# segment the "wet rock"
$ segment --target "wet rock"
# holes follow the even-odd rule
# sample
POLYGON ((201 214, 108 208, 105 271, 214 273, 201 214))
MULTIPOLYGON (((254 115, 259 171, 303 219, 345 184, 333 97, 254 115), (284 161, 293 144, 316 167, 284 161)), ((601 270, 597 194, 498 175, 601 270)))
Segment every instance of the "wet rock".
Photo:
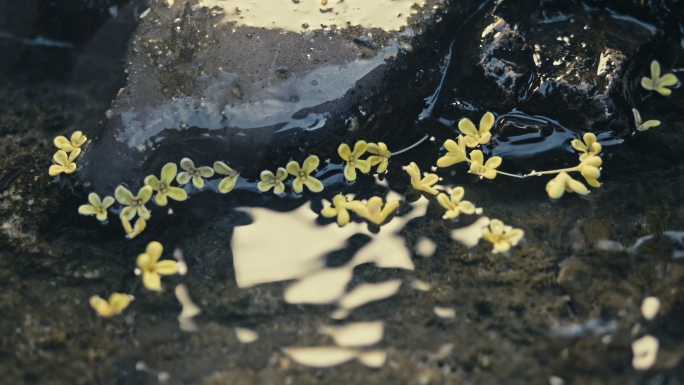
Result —
MULTIPOLYGON (((228 8, 228 1, 205 1, 154 5, 131 39, 125 60, 128 79, 108 114, 108 121, 89 135, 93 140, 83 156, 79 176, 101 188, 112 189, 123 182, 137 186, 146 175, 157 172, 163 163, 189 157, 199 164, 211 164, 218 159, 237 167, 246 178, 257 178, 261 171, 283 165, 290 159, 301 160, 313 151, 321 158, 336 157, 337 146, 348 139, 347 129, 352 121, 359 125, 350 141, 362 134, 365 140, 372 140, 388 128, 379 125, 379 120, 404 102, 398 102, 408 90, 406 71, 411 71, 425 58, 420 52, 408 53, 399 47, 418 46, 435 35, 445 14, 453 21, 462 20, 474 5, 468 4, 451 7, 431 0, 400 13, 402 19, 410 15, 407 26, 387 32, 373 27, 385 22, 369 18, 370 29, 355 25, 355 18, 345 25, 337 18, 345 12, 331 13, 330 24, 302 26, 293 31, 275 21, 274 26, 287 29, 258 27, 254 21, 260 17, 279 17, 269 13, 265 16, 254 15, 252 9, 228 8)), ((294 3, 283 7, 282 13, 301 9, 294 3)), ((417 111, 406 111, 406 116, 415 116, 417 111)))

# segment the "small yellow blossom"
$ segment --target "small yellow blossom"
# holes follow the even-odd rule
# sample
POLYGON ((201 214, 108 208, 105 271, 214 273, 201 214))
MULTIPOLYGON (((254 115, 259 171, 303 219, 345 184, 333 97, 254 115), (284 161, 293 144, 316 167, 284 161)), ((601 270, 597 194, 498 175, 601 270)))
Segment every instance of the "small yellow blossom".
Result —
POLYGON ((113 293, 107 301, 96 295, 91 297, 89 301, 92 308, 102 317, 110 317, 121 313, 130 303, 134 298, 133 296, 119 293, 113 293))
POLYGON ((475 150, 470 153, 471 164, 470 169, 471 174, 480 176, 481 178, 494 179, 497 174, 496 168, 500 166, 502 162, 502 158, 497 156, 491 157, 485 163, 483 153, 479 150, 475 150))
POLYGON ((166 206, 168 203, 167 197, 179 201, 185 201, 188 197, 186 192, 182 188, 170 186, 176 175, 177 171, 177 167, 175 163, 168 163, 162 168, 160 180, 154 175, 147 176, 144 180, 144 184, 149 187, 154 191, 156 191, 155 202, 158 206, 166 206))
POLYGON ((120 217, 125 233, 126 231, 126 238, 131 239, 135 238, 138 235, 146 228, 146 221, 142 218, 138 218, 135 223, 133 227, 131 225, 129 220, 124 216, 120 217))
POLYGON ((58 150, 53 156, 53 162, 54 164, 50 166, 49 171, 49 176, 55 176, 63 172, 67 174, 70 174, 76 171, 77 166, 74 162, 76 158, 80 155, 81 151, 80 149, 76 148, 68 155, 64 150, 58 150))
POLYGON ((114 198, 110 196, 106 196, 102 201, 97 193, 89 193, 88 198, 90 204, 82 205, 78 208, 78 212, 83 215, 96 215, 96 217, 99 221, 103 221, 107 220, 107 209, 115 202, 114 198))
POLYGON ((350 221, 350 217, 348 209, 357 210, 362 210, 366 207, 359 201, 353 200, 348 202, 346 197, 341 194, 337 194, 333 199, 331 207, 327 207, 322 210, 321 213, 324 217, 329 218, 337 217, 337 222, 339 226, 344 226, 350 221))
POLYGON ((376 143, 369 143, 367 150, 370 154, 375 154, 367 159, 371 164, 372 167, 378 165, 377 173, 384 173, 387 169, 388 165, 388 161, 392 154, 387 148, 386 144, 382 142, 376 143))
POLYGON ((592 133, 586 133, 583 137, 583 142, 578 139, 572 140, 571 144, 574 149, 582 153, 579 158, 581 162, 587 158, 587 157, 596 155, 600 153, 603 147, 597 142, 596 136, 592 133))
POLYGON ((638 110, 634 108, 632 110, 634 117, 636 129, 639 131, 644 131, 649 129, 650 128, 655 127, 660 125, 662 123, 658 120, 649 120, 645 122, 642 122, 642 119, 640 114, 638 110))
POLYGON ((643 88, 650 91, 654 90, 664 96, 668 96, 671 94, 671 90, 667 88, 675 85, 678 83, 678 79, 674 74, 670 73, 660 76, 661 70, 659 62, 655 60, 653 60, 650 67, 651 73, 651 78, 645 77, 641 78, 641 84, 643 88))
POLYGON ((271 171, 267 170, 262 171, 260 175, 261 181, 257 185, 257 187, 260 191, 265 192, 273 188, 275 194, 281 194, 285 191, 285 186, 283 182, 288 176, 288 171, 280 166, 277 171, 275 176, 271 171))
POLYGON ((217 174, 226 175, 226 177, 219 182, 218 189, 220 193, 228 193, 233 189, 236 184, 239 172, 233 169, 223 162, 219 161, 216 161, 213 166, 213 167, 217 174))
POLYGON ((358 215, 372 223, 379 225, 385 221, 387 217, 395 211, 399 205, 399 201, 386 202, 383 208, 383 198, 375 196, 368 200, 366 204, 358 206, 352 207, 353 211, 358 215))
POLYGON ((349 181, 353 181, 357 178, 356 171, 357 167, 361 172, 366 173, 370 172, 371 168, 371 161, 359 159, 368 149, 368 144, 364 141, 357 141, 354 146, 353 153, 347 144, 343 143, 338 148, 338 154, 346 163, 344 170, 344 176, 349 181))
POLYGON ((71 136, 71 140, 70 140, 63 136, 59 136, 54 139, 54 143, 57 148, 64 151, 68 153, 72 152, 74 149, 79 148, 87 141, 87 137, 83 135, 81 131, 75 131, 71 136))
POLYGON ((202 189, 205 183, 203 178, 208 178, 214 175, 214 171, 211 167, 203 166, 199 167, 195 167, 194 163, 188 158, 183 158, 180 163, 181 168, 186 171, 181 172, 177 175, 176 180, 180 185, 184 185, 191 181, 194 187, 198 189, 202 189))
POLYGON ((440 192, 431 186, 435 185, 439 181, 439 177, 435 174, 428 174, 423 178, 421 179, 420 171, 418 167, 415 162, 411 162, 409 165, 404 168, 406 172, 410 175, 411 179, 411 184, 414 189, 426 192, 430 194, 435 195, 440 192))
POLYGON ((161 279, 160 275, 172 275, 178 273, 178 263, 173 260, 158 261, 163 251, 163 247, 159 242, 153 241, 148 244, 144 253, 140 254, 137 259, 137 265, 139 270, 136 269, 136 274, 142 273, 142 280, 145 287, 150 290, 159 291, 161 290, 161 279))
POLYGON ((444 216, 447 219, 453 219, 458 217, 461 212, 469 215, 475 213, 475 206, 471 202, 462 200, 464 193, 464 189, 461 187, 457 187, 452 190, 449 198, 446 194, 440 193, 437 197, 438 203, 447 210, 444 216))
POLYGON ((469 119, 465 118, 460 120, 458 124, 459 129, 465 136, 465 143, 470 148, 474 148, 481 144, 485 144, 489 142, 491 138, 491 134, 490 131, 495 121, 495 116, 490 112, 486 112, 480 120, 479 131, 469 119))
POLYGON ((321 192, 325 186, 317 179, 309 175, 318 167, 320 161, 318 157, 314 155, 311 155, 306 158, 301 167, 297 161, 291 161, 285 166, 289 174, 295 176, 295 178, 292 183, 293 190, 298 194, 303 191, 303 185, 305 185, 313 192, 321 192))
POLYGON ((445 168, 464 161, 468 160, 466 153, 466 147, 465 138, 461 135, 459 135, 456 142, 450 139, 444 142, 444 146, 448 152, 442 157, 437 160, 437 166, 441 168, 445 168))
POLYGON ((137 196, 135 196, 126 188, 122 186, 116 187, 115 194, 116 200, 121 204, 127 206, 121 212, 120 216, 125 218, 129 221, 135 217, 136 213, 143 219, 148 220, 150 217, 150 211, 144 206, 151 198, 153 191, 152 187, 148 186, 145 186, 140 189, 137 196))
POLYGON ((504 226, 503 222, 497 219, 492 219, 489 226, 482 229, 482 238, 493 244, 493 253, 508 252, 512 246, 516 246, 524 236, 524 231, 520 229, 514 229, 509 226, 504 226))
POLYGON ((582 161, 578 167, 578 170, 582 175, 590 186, 596 187, 600 187, 602 185, 597 180, 600 176, 600 170, 599 168, 602 164, 602 160, 599 156, 593 155, 586 158, 582 161))
POLYGON ((587 195, 589 192, 587 188, 580 182, 573 179, 565 172, 560 172, 556 177, 548 182, 546 186, 546 190, 550 198, 554 199, 558 199, 563 196, 564 192, 574 192, 581 195, 587 195))

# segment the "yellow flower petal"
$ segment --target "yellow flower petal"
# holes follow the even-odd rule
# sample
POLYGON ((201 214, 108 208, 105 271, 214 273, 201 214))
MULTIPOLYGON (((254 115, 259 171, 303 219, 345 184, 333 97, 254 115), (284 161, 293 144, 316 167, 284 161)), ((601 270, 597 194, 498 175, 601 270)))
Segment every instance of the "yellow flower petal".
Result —
POLYGON ((181 172, 177 175, 176 180, 179 184, 180 185, 184 185, 191 181, 192 180, 192 176, 190 173, 186 172, 181 172))
POLYGON ((347 163, 344 168, 344 175, 346 180, 349 181, 353 181, 355 180, 357 176, 355 167, 353 166, 349 163, 347 163))
POLYGON ((289 174, 295 176, 296 178, 301 170, 301 169, 297 161, 291 161, 287 163, 286 168, 289 174))
POLYGON ((108 304, 115 309, 117 314, 126 308, 127 308, 130 303, 133 299, 133 297, 129 295, 125 294, 117 293, 113 293, 109 298, 108 304))
POLYGON ((665 87, 677 85, 678 81, 677 77, 673 74, 672 73, 668 73, 659 78, 659 85, 665 87))
POLYGON ((155 272, 143 271, 143 278, 142 280, 144 285, 148 290, 157 291, 161 291, 161 279, 159 274, 155 272))
POLYGON ((309 176, 309 178, 308 176, 304 182, 304 183, 309 189, 311 191, 315 193, 322 191, 324 188, 323 184, 317 179, 309 176))
MULTIPOLYGON (((495 119, 494 115, 490 112, 486 112, 481 119, 479 129, 479 133, 482 134, 489 132, 493 126, 495 119)), ((491 133, 490 136, 491 138, 491 133)))
POLYGON ((149 255, 152 262, 154 262, 158 261, 163 251, 163 247, 160 243, 156 241, 153 241, 148 244, 146 248, 145 253, 149 255))
POLYGON ((100 316, 107 317, 111 316, 110 306, 108 302, 96 295, 89 298, 89 302, 91 306, 100 316))
POLYGON ((652 80, 653 78, 654 80, 660 78, 660 75, 661 71, 659 62, 657 60, 653 60, 650 66, 652 80))
POLYGON ((193 176, 192 178, 192 182, 193 186, 197 189, 203 189, 205 183, 203 178, 199 176, 193 176))
POLYGON ((170 260, 163 260, 165 261, 160 261, 156 263, 155 268, 155 270, 158 274, 163 275, 169 275, 176 274, 178 271, 178 265, 176 261, 170 260))
POLYGON ((283 194, 285 190, 285 186, 282 182, 274 186, 274 193, 278 195, 283 194))
POLYGON ((165 164, 161 172, 161 178, 159 181, 163 183, 167 186, 168 186, 172 183, 176 176, 177 172, 177 167, 175 163, 174 163, 168 162, 170 163, 165 164))
POLYGON ((237 178, 237 176, 231 177, 230 176, 223 179, 222 179, 218 186, 218 189, 220 193, 227 193, 231 191, 233 191, 232 190, 236 184, 237 178))
POLYGON ((78 207, 78 212, 83 215, 94 215, 98 214, 98 212, 97 208, 91 205, 82 205, 78 207))
POLYGON ((298 194, 300 194, 303 190, 303 184, 304 182, 299 178, 295 178, 292 183, 292 187, 294 192, 298 194))
POLYGON ((462 133, 467 136, 472 137, 478 134, 478 132, 472 121, 466 118, 459 120, 458 127, 461 132, 462 133))
POLYGON ((338 147, 338 155, 343 159, 341 160, 347 161, 352 157, 352 153, 350 147, 345 143, 344 143, 339 146, 338 147))
POLYGON ((118 186, 115 191, 115 197, 117 201, 121 204, 126 205, 131 205, 134 199, 134 197, 130 191, 126 188, 122 186, 118 186))
POLYGON ((214 169, 210 167, 206 166, 203 166, 196 169, 199 171, 201 177, 206 178, 212 177, 214 174, 214 169))
POLYGON ((194 164, 192 160, 186 157, 181 160, 180 163, 181 168, 187 172, 189 172, 195 169, 195 168, 194 164))
POLYGON ((310 155, 310 156, 306 158, 302 166, 302 170, 303 170, 309 174, 315 170, 319 165, 319 158, 315 155, 310 155))

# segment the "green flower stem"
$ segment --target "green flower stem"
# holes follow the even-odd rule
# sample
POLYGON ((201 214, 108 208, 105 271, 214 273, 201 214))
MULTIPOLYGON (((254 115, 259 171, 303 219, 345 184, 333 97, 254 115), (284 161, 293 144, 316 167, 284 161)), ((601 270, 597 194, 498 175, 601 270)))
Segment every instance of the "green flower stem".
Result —
POLYGON ((500 174, 512 177, 521 178, 525 178, 528 176, 522 175, 524 176, 513 174, 508 173, 497 170, 496 169, 497 174, 500 174))
POLYGON ((529 174, 522 176, 525 177, 536 176, 540 175, 551 174, 556 174, 562 172, 571 172, 580 171, 579 165, 575 167, 563 169, 553 170, 539 172, 535 171, 529 174))
POLYGON ((428 138, 429 136, 426 134, 424 137, 417 142, 410 146, 392 154, 394 156, 400 154, 409 150, 415 147, 420 144, 428 138))

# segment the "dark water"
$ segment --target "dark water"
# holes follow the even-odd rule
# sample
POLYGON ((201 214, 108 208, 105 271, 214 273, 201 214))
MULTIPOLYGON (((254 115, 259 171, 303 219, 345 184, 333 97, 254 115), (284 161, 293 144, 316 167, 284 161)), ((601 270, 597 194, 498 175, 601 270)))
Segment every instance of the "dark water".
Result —
MULTIPOLYGON (((80 383, 263 384, 680 384, 684 379, 684 295, 682 173, 684 95, 679 84, 668 98, 640 87, 652 59, 659 59, 663 70, 684 78, 684 16, 677 3, 486 2, 467 20, 443 19, 446 26, 431 45, 416 48, 424 58, 409 81, 411 93, 405 95, 416 115, 368 141, 384 141, 393 153, 428 135, 434 138, 391 158, 387 174, 361 175, 352 184, 343 180, 340 158, 323 156, 316 177, 326 185, 322 193, 294 194, 289 180, 283 197, 257 191, 256 180, 241 177, 233 191, 219 195, 215 175, 202 192, 186 185, 190 200, 161 207, 148 203, 152 216, 142 234, 127 241, 119 224, 117 203, 104 224, 76 212, 90 190, 73 176, 48 177, 53 136, 81 130, 86 133, 101 122, 124 80, 120 61, 145 5, 125 1, 30 3, 0 3, 3 56, 0 69, 0 145, 6 155, 0 162, 0 310, 0 366, 4 383, 69 384, 80 383), (584 198, 568 193, 555 202, 549 199, 544 188, 552 176, 518 179, 499 174, 493 181, 475 179, 464 162, 445 169, 430 169, 444 153, 443 142, 458 136, 457 121, 467 117, 477 124, 487 110, 496 115, 492 141, 481 147, 485 157, 501 156, 500 170, 514 174, 576 166, 578 155, 569 142, 592 130, 603 147, 600 186, 584 198), (462 215, 455 221, 441 219, 445 212, 433 196, 413 189, 402 167, 416 161, 421 171, 440 175, 440 191, 463 185, 466 199, 484 210, 484 215, 525 231, 524 240, 502 255, 483 239, 472 249, 452 239, 450 231, 472 225, 481 215, 462 215), (342 228, 318 214, 339 193, 401 201, 396 213, 382 226, 368 224, 353 213, 351 223, 342 228), (163 292, 146 291, 134 272, 137 257, 152 240, 164 245, 163 260, 172 260, 175 248, 182 251, 188 274, 162 277, 163 292), (363 322, 382 322, 382 340, 369 346, 346 348, 322 331, 363 322), (287 351, 293 347, 331 347, 336 354, 349 354, 350 362, 321 369, 287 351), (106 298, 113 292, 130 293, 136 298, 118 317, 99 318, 87 302, 93 294, 106 298), (195 332, 181 331, 177 318, 182 308, 173 291, 182 283, 200 311, 195 332), (645 370, 634 368, 632 344, 647 335, 659 342, 655 362, 645 370), (661 125, 639 133, 635 128, 630 108, 637 108, 645 119, 660 119, 661 125), (661 310, 649 321, 640 310, 645 297, 657 297, 661 310), (248 343, 239 340, 236 327, 258 332, 258 340, 248 343), (490 26, 508 37, 502 41, 482 33, 490 26), (366 352, 385 357, 376 369, 366 352), (354 291, 368 302, 352 307, 354 291), (611 62, 602 68, 601 56, 609 55, 611 62)), ((322 359, 329 352, 313 351, 313 358, 322 359)))

